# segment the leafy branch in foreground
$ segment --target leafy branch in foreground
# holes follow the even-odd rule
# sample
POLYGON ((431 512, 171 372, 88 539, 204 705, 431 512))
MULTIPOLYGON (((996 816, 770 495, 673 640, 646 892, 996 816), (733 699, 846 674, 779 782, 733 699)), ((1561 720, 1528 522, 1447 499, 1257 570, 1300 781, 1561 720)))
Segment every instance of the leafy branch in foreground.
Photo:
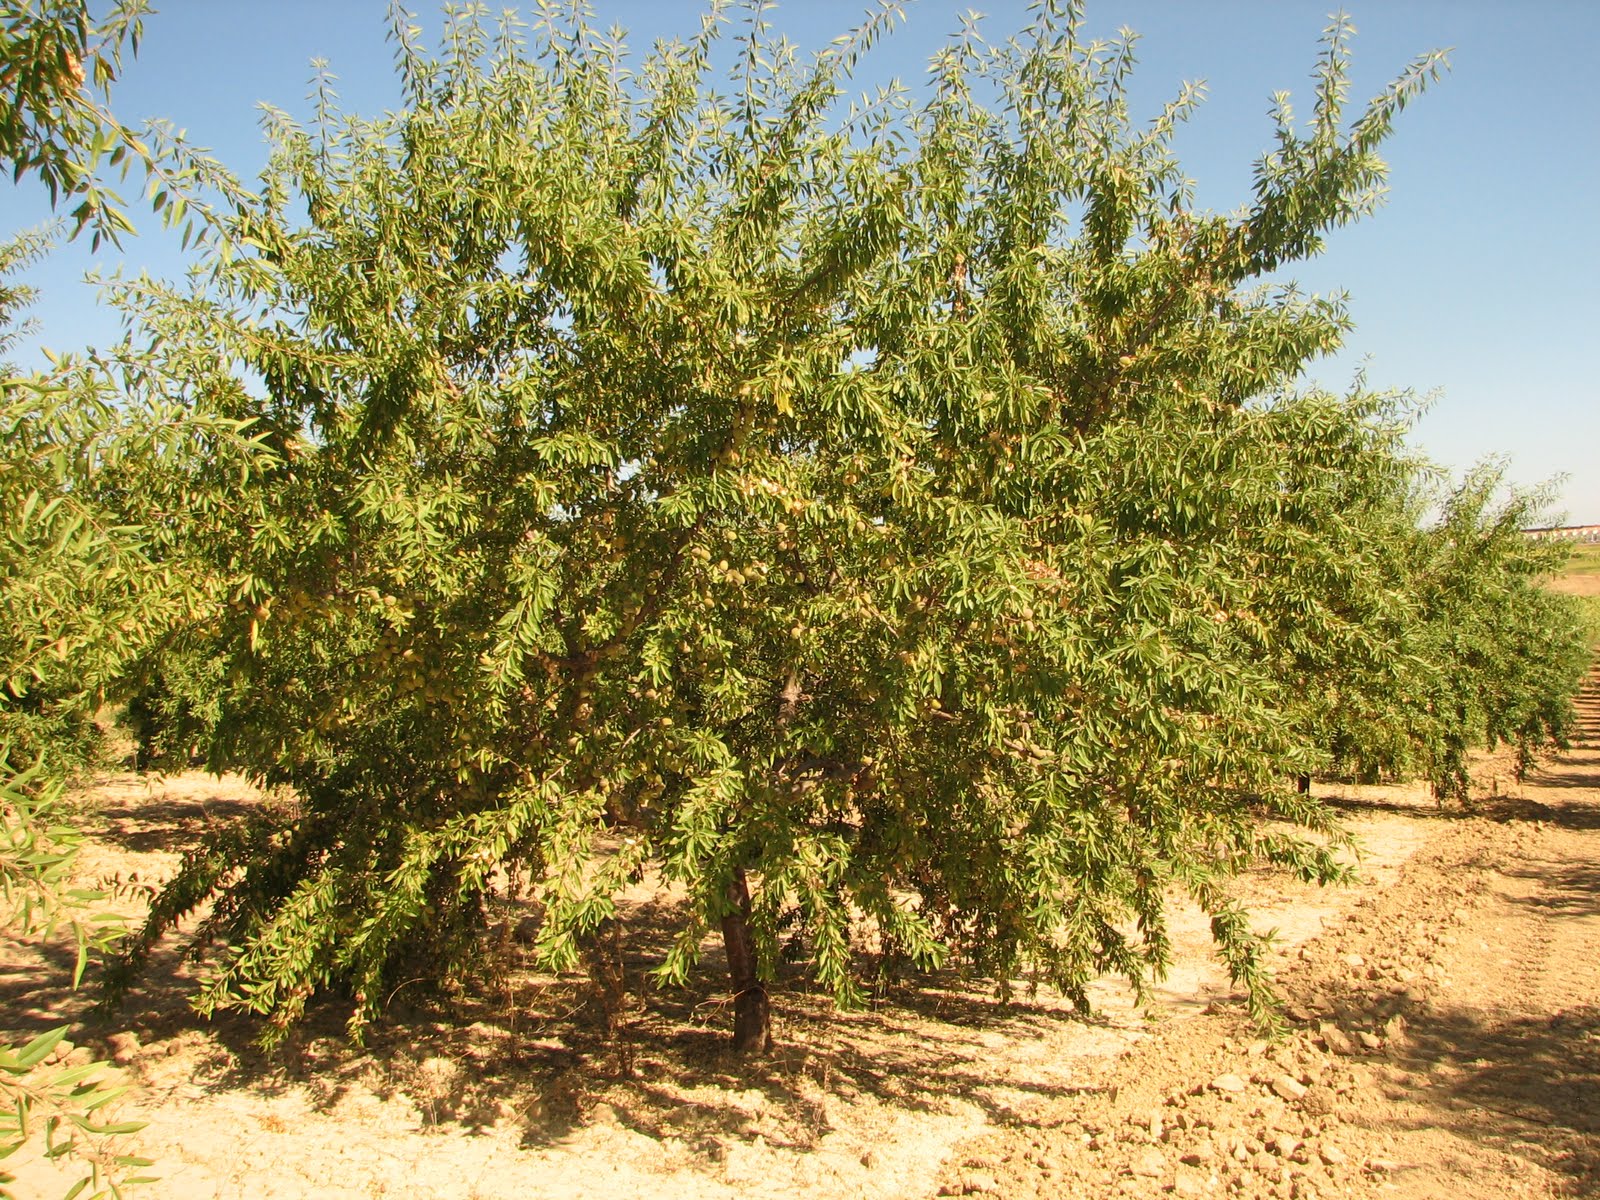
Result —
MULTIPOLYGON (((107 950, 119 924, 92 909, 100 894, 70 886, 70 867, 78 843, 73 829, 54 820, 63 772, 86 757, 94 737, 88 716, 106 686, 179 619, 191 623, 206 588, 178 576, 161 546, 162 513, 143 511, 134 496, 160 504, 161 492, 138 487, 151 470, 183 487, 167 461, 196 438, 236 435, 238 426, 189 425, 186 413, 140 402, 121 410, 71 362, 42 377, 24 377, 0 362, 0 699, 0 877, 9 931, 47 939, 65 924, 77 941, 76 985, 90 949, 107 950), (12 769, 13 756, 38 761, 26 771, 12 769)), ((31 173, 45 184, 53 204, 75 199, 72 233, 91 228, 95 247, 133 229, 102 173, 143 164, 154 206, 170 226, 185 220, 192 204, 203 222, 208 211, 194 196, 208 185, 228 195, 228 178, 161 128, 149 131, 157 150, 115 120, 104 103, 126 46, 138 50, 145 0, 123 0, 93 21, 83 0, 20 0, 0 10, 0 156, 18 180, 31 173)), ((0 1132, 0 1158, 12 1155, 42 1128, 46 1159, 79 1161, 89 1170, 68 1192, 118 1195, 142 1160, 113 1152, 105 1139, 137 1127, 93 1116, 121 1092, 94 1077, 101 1064, 50 1071, 40 1064, 64 1032, 57 1029, 24 1046, 0 1048, 0 1094, 6 1101, 0 1132)), ((9 350, 19 329, 15 316, 32 296, 11 274, 49 249, 49 233, 21 234, 0 246, 0 351, 9 350)), ((203 223, 198 237, 186 228, 184 242, 203 241, 210 231, 203 223)))
MULTIPOLYGON (((116 1151, 113 1139, 142 1129, 144 1122, 107 1120, 106 1109, 128 1090, 104 1077, 108 1064, 99 1061, 80 1064, 55 1063, 52 1056, 68 1031, 61 1026, 20 1044, 0 1045, 0 1160, 7 1159, 41 1135, 40 1154, 49 1162, 68 1159, 87 1172, 67 1191, 67 1196, 122 1196, 122 1188, 149 1181, 131 1173, 150 1161, 116 1151)), ((78 948, 72 984, 79 984, 90 952, 108 953, 124 929, 122 920, 98 907, 106 898, 104 892, 72 886, 72 866, 82 841, 76 829, 59 821, 60 783, 43 778, 37 767, 18 772, 11 766, 8 747, 0 742, 0 901, 6 909, 0 924, 9 936, 48 939, 65 930, 78 948)), ((0 1197, 10 1197, 14 1176, 0 1169, 0 1197)))
POLYGON ((31 175, 43 184, 54 208, 70 203, 71 236, 90 230, 92 248, 118 244, 135 230, 122 197, 107 180, 126 181, 131 167, 141 168, 147 199, 167 227, 181 230, 183 246, 208 244, 218 229, 213 197, 237 194, 237 182, 165 121, 154 121, 137 130, 123 124, 110 109, 110 92, 122 70, 124 49, 137 54, 149 0, 116 0, 94 16, 85 0, 9 0, 0 10, 0 161, 10 166, 15 180, 31 175))
MULTIPOLYGON (((0 548, 0 800, 0 927, 10 936, 46 940, 66 931, 77 948, 73 985, 80 983, 90 952, 107 953, 123 931, 123 922, 96 907, 106 897, 98 891, 74 886, 72 866, 82 840, 77 830, 59 817, 63 770, 84 756, 88 725, 83 698, 93 688, 55 656, 52 670, 23 663, 30 647, 59 638, 66 627, 59 604, 86 601, 87 594, 52 595, 46 586, 32 605, 23 599, 29 582, 37 583, 71 560, 81 565, 86 551, 101 540, 90 530, 54 526, 47 537, 36 536, 57 509, 74 506, 65 445, 54 456, 55 469, 24 450, 38 406, 24 402, 16 377, 0 362, 0 425, 9 431, 0 461, 0 507, 4 533, 0 548), (31 767, 16 768, 18 758, 35 760, 31 767)), ((124 1091, 98 1077, 105 1064, 56 1068, 44 1061, 66 1033, 60 1027, 21 1045, 0 1045, 0 1159, 9 1158, 42 1131, 44 1157, 53 1162, 67 1160, 87 1169, 68 1194, 116 1194, 142 1160, 119 1154, 105 1141, 134 1128, 126 1123, 96 1122, 95 1114, 124 1091)), ((30 299, 30 290, 12 282, 13 271, 48 250, 49 236, 36 232, 0 245, 0 353, 8 348, 17 328, 15 315, 30 299)), ((0 1195, 11 1195, 12 1175, 0 1170, 0 1195)))
MULTIPOLYGON (((124 930, 121 921, 100 910, 104 894, 72 885, 72 865, 82 838, 59 814, 63 779, 82 764, 95 736, 90 717, 134 661, 177 628, 188 628, 217 607, 218 582, 184 567, 174 554, 172 512, 184 511, 186 536, 193 533, 199 506, 214 505, 262 456, 237 421, 209 420, 151 397, 134 403, 112 404, 100 367, 66 358, 44 375, 21 375, 0 363, 0 767, 0 896, 6 904, 5 927, 13 935, 44 940, 67 932, 77 945, 76 986, 90 953, 106 954, 124 930)), ((100 1122, 93 1116, 118 1091, 76 1068, 49 1073, 30 1050, 10 1046, 0 1058, 0 1092, 7 1100, 2 1149, 9 1154, 42 1129, 47 1157, 78 1159, 90 1169, 83 1185, 118 1193, 140 1160, 108 1150, 102 1139, 130 1131, 129 1124, 100 1122)), ((48 247, 45 235, 26 235, 0 247, 0 271, 9 271, 48 247)), ((9 333, 29 291, 6 282, 0 289, 0 328, 9 333)))
POLYGON ((136 136, 113 119, 103 102, 120 69, 124 45, 137 52, 148 0, 117 0, 99 20, 91 17, 85 0, 16 0, 0 12, 0 159, 11 165, 16 178, 32 173, 44 184, 54 205, 69 197, 78 201, 72 214, 76 230, 91 227, 95 248, 104 240, 116 243, 133 229, 117 197, 100 178, 102 168, 119 169, 125 176, 131 148, 137 160, 142 148, 136 136))

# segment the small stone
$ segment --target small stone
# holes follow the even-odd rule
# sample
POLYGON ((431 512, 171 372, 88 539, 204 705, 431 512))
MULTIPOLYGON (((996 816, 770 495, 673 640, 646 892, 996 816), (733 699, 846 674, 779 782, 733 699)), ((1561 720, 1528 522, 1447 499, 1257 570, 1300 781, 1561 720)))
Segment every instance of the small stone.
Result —
POLYGON ((1182 1161, 1187 1164, 1197 1166, 1210 1162, 1214 1158, 1216 1151, 1211 1141, 1201 1141, 1182 1155, 1182 1161))
POLYGON ((1390 1160, 1382 1158, 1370 1158, 1366 1164, 1368 1171, 1379 1174, 1389 1174, 1397 1170, 1397 1164, 1390 1160))
POLYGON ((1320 1151, 1320 1156, 1324 1164, 1331 1166, 1344 1165, 1348 1160, 1348 1156, 1337 1145, 1324 1145, 1320 1151))
POLYGON ((1300 1102, 1301 1110, 1307 1114, 1315 1117, 1328 1115, 1332 1111, 1333 1101, 1325 1088, 1308 1089, 1306 1097, 1300 1102))
POLYGON ((1275 1152, 1280 1158, 1287 1159, 1291 1157, 1300 1144, 1298 1139, 1290 1135, 1284 1134, 1274 1139, 1272 1145, 1275 1152))
POLYGON ((1360 968, 1365 966, 1365 958, 1359 954, 1352 953, 1345 956, 1344 961, 1350 968, 1355 969, 1360 968))
POLYGON ((1336 1025, 1330 1022, 1323 1022, 1319 1027, 1319 1034, 1322 1042, 1329 1052, 1340 1055, 1349 1056, 1355 1052, 1354 1044, 1345 1032, 1336 1025))
POLYGON ((1275 1077, 1271 1082, 1271 1088, 1280 1097, 1286 1101, 1297 1101, 1306 1095, 1307 1087, 1286 1073, 1275 1077))
POLYGON ((1361 1046, 1368 1050, 1380 1050, 1384 1044, 1382 1038, 1368 1031, 1359 1031, 1356 1036, 1361 1046))
POLYGON ((107 1042, 112 1060, 120 1064, 126 1064, 135 1060, 141 1052, 141 1044, 138 1035, 131 1031, 122 1031, 109 1035, 107 1042))
POLYGON ((1147 1178, 1158 1178, 1166 1173, 1166 1162, 1164 1156, 1158 1151, 1152 1148, 1144 1151, 1135 1157, 1130 1165, 1130 1169, 1134 1175, 1147 1178))
POLYGON ((1171 1190, 1174 1195, 1189 1197, 1197 1197, 1204 1196, 1207 1190, 1205 1178, 1196 1172, 1188 1170, 1180 1170, 1175 1177, 1171 1190))
POLYGON ((1246 1081, 1240 1076, 1231 1073, 1220 1075, 1212 1080, 1210 1087, 1217 1092, 1237 1094, 1244 1092, 1248 1086, 1246 1081))
POLYGON ((962 1189, 965 1194, 983 1194, 999 1192, 999 1184, 995 1176, 982 1172, 969 1172, 962 1177, 962 1189))

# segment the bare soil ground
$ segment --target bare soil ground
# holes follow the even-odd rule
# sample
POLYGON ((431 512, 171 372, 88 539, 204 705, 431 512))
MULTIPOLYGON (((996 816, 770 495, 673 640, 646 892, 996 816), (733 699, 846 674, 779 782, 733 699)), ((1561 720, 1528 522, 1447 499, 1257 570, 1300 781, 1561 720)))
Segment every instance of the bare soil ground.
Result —
POLYGON ((1546 585, 1551 591, 1579 596, 1600 596, 1600 571, 1589 574, 1573 574, 1551 580, 1546 585))
POLYGON ((1010 1197, 1073 1195, 1177 1195, 1465 1197, 1600 1196, 1600 676, 1591 676, 1581 702, 1582 724, 1577 745, 1511 796, 1481 805, 1478 815, 1441 820, 1393 886, 1369 897, 1300 950, 1282 978, 1293 1029, 1279 1044, 1262 1042, 1227 1008, 1162 1031, 1123 1059, 1102 1064, 1081 1095, 1041 1105, 1023 1122, 963 1145, 942 1174, 940 1194, 987 1192, 1010 1197))
MULTIPOLYGON (((1162 1196, 1600 1196, 1600 683, 1590 680, 1580 745, 1519 786, 1496 760, 1479 765, 1486 796, 1474 813, 1441 812, 1417 789, 1329 789, 1366 846, 1359 886, 1327 893, 1263 872, 1240 882, 1264 926, 1279 930, 1291 1032, 1276 1044, 1258 1040, 1210 949, 1201 914, 1177 911, 1178 964, 1145 1012, 1112 982, 1098 987, 1099 1016, 1082 1021, 1049 992, 1009 1005, 947 979, 919 991, 890 987, 875 1010, 841 1015, 794 977, 778 996, 779 1046, 768 1062, 743 1064, 728 1052, 715 953, 695 990, 636 994, 609 1018, 624 1034, 613 1038, 585 980, 532 972, 516 910, 508 908, 497 969, 481 989, 442 1001, 401 993, 395 1017, 358 1049, 343 1041, 338 1011, 319 1011, 287 1047, 263 1054, 245 1020, 196 1021, 183 1004, 195 970, 169 947, 121 1017, 106 1022, 88 1011, 92 996, 65 989, 65 953, 0 942, 0 1025, 17 1034, 71 1022, 76 1059, 111 1057, 135 1088, 118 1115, 148 1121, 136 1149, 158 1161, 148 1195, 184 1198, 424 1196, 446 1198, 701 1197, 1162 1196)), ((89 879, 119 878, 135 912, 138 886, 161 880, 204 828, 265 801, 239 780, 121 775, 100 780, 82 799, 93 842, 82 866, 89 879)), ((637 986, 662 915, 641 889, 620 962, 637 986)), ((48 1166, 21 1163, 22 1194, 60 1195, 48 1166)))

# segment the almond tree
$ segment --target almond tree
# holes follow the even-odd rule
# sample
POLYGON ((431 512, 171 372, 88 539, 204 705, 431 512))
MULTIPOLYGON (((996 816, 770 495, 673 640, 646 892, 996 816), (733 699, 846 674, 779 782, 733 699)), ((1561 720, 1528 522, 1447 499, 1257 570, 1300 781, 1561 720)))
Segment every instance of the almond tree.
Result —
POLYGON ((1229 216, 1199 210, 1169 144, 1199 98, 1189 87, 1149 124, 1127 110, 1134 41, 1085 42, 1077 10, 1048 1, 1017 38, 991 44, 972 26, 937 54, 925 98, 892 86, 853 106, 840 99, 862 56, 895 19, 892 7, 808 61, 750 9, 729 47, 719 6, 693 36, 632 60, 617 40, 544 12, 531 31, 452 11, 436 58, 401 15, 393 26, 404 108, 373 120, 339 114, 326 87, 310 128, 270 113, 271 162, 254 195, 233 190, 217 250, 196 290, 124 283, 137 388, 248 428, 272 461, 180 550, 227 603, 167 642, 159 663, 206 731, 211 762, 295 790, 296 811, 218 833, 166 887, 126 964, 198 906, 217 961, 200 1008, 246 1007, 284 1028, 319 990, 346 988, 356 1030, 377 1013, 400 971, 461 969, 506 869, 536 881, 542 961, 571 968, 641 871, 684 890, 678 935, 656 975, 682 982, 713 932, 726 947, 740 1048, 766 1045, 779 924, 800 921, 817 978, 846 1003, 860 998, 855 959, 864 947, 1014 981, 1047 981, 1083 1004, 1093 976, 1119 971, 1140 986, 1167 964, 1163 892, 1179 884, 1210 911, 1220 952, 1266 1016, 1261 943, 1225 886, 1233 872, 1265 860, 1333 880, 1344 835, 1290 777, 1327 761, 1284 640, 1349 645, 1383 590, 1363 578, 1351 482, 1405 473, 1383 403, 1292 393, 1305 361, 1336 346, 1349 323, 1339 301, 1257 284, 1378 203, 1390 122, 1441 68, 1430 54, 1364 107, 1347 106, 1346 23, 1328 30, 1308 123, 1283 98, 1250 204, 1229 216), (1344 579, 1344 608, 1307 600, 1344 579), (736 63, 725 91, 711 64, 728 49, 736 63))

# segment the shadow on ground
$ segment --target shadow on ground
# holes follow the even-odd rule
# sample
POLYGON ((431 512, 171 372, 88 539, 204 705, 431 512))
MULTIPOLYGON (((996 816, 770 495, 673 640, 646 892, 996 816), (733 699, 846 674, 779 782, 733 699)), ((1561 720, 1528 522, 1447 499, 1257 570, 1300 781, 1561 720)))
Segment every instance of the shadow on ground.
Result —
MULTIPOLYGON (((892 1110, 944 1113, 956 1097, 1002 1122, 1033 1102, 1074 1093, 1048 1073, 1013 1072, 998 1090, 992 1043, 1027 1044, 1068 1023, 1086 1024, 1063 1006, 995 1000, 978 985, 940 976, 894 987, 876 1010, 842 1014, 791 963, 777 987, 777 1044, 770 1056, 746 1060, 731 1050, 722 955, 711 942, 689 988, 656 989, 645 978, 678 929, 672 905, 646 904, 633 913, 623 954, 627 994, 608 1004, 586 974, 543 975, 531 966, 531 947, 508 932, 528 923, 513 905, 502 916, 505 931, 481 984, 444 994, 406 987, 358 1047, 345 1035, 349 1004, 333 994, 316 1001, 280 1047, 262 1049, 263 1023, 236 1013, 203 1020, 187 1007, 201 969, 184 960, 184 938, 167 938, 118 1013, 101 1014, 92 977, 76 992, 66 986, 74 956, 66 946, 48 947, 0 978, 0 1002, 14 1031, 33 1033, 69 1022, 71 1039, 109 1055, 118 1034, 132 1032, 143 1049, 121 1055, 136 1077, 181 1043, 195 1063, 181 1085, 212 1094, 245 1090, 267 1097, 300 1088, 325 1112, 354 1094, 410 1098, 425 1125, 482 1129, 512 1114, 523 1126, 526 1146, 554 1145, 598 1119, 713 1157, 752 1134, 752 1107, 762 1112, 761 1134, 772 1147, 811 1151, 832 1128, 831 1101, 871 1097, 892 1110)), ((137 822, 106 812, 107 837, 131 849, 181 846, 201 820, 226 819, 219 807, 178 803, 141 811, 137 822)))
POLYGON ((1444 1129, 1474 1143, 1488 1145, 1514 1157, 1525 1158, 1572 1181, 1575 1195, 1600 1195, 1600 1007, 1585 1004, 1548 1017, 1516 1016, 1494 1021, 1468 1009, 1434 1008, 1410 1014, 1411 1036, 1405 1058, 1432 1069, 1435 1082, 1424 1091, 1414 1090, 1408 1096, 1416 1114, 1410 1123, 1416 1129, 1444 1129))

